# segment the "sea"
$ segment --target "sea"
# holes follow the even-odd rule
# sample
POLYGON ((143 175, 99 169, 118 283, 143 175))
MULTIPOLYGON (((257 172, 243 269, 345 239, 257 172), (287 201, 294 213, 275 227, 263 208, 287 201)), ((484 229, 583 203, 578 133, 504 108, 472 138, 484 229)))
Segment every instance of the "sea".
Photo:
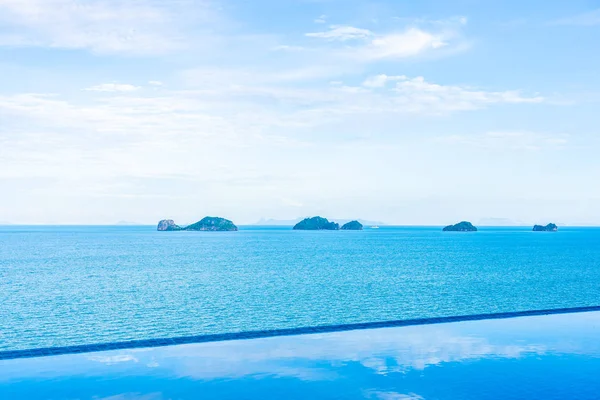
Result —
POLYGON ((241 227, 239 232, 157 232, 155 226, 1 226, 0 231, 0 351, 194 335, 460 315, 600 305, 600 228, 561 227, 558 232, 532 232, 530 227, 484 227, 473 233, 442 232, 440 227, 386 227, 356 231, 294 231, 289 227, 241 227))

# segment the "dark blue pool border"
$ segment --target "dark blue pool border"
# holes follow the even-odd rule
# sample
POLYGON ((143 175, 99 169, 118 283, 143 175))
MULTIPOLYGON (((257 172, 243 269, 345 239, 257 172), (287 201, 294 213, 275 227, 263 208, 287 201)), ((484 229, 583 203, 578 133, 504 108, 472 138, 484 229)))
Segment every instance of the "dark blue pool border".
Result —
POLYGON ((346 324, 308 327, 253 331, 166 338, 126 341, 98 344, 57 347, 7 351, 0 351, 0 360, 6 360, 52 356, 129 349, 148 348, 223 341, 243 340, 285 336, 340 332, 345 331, 424 325, 471 321, 550 315, 600 311, 600 306, 589 306, 585 307, 566 308, 482 314, 414 319, 346 324))

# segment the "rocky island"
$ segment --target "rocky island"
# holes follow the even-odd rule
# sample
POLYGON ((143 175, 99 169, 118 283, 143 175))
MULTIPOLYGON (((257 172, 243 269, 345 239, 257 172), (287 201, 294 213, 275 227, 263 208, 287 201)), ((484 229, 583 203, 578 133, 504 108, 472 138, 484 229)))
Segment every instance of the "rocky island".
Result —
POLYGON ((554 232, 558 231, 558 226, 552 223, 549 223, 549 224, 545 226, 541 225, 536 225, 533 227, 533 231, 535 231, 540 232, 538 231, 547 232, 554 232))
POLYGON ((476 232, 477 228, 476 227, 472 225, 472 223, 465 221, 460 222, 454 225, 446 226, 443 230, 443 231, 448 232, 476 232))
POLYGON ((345 224, 341 227, 341 230, 363 230, 363 226, 360 222, 356 221, 352 221, 345 224))
POLYGON ((339 230, 339 224, 334 222, 330 222, 325 218, 316 216, 318 217, 307 218, 303 220, 294 226, 292 230, 339 230))
POLYGON ((199 221, 186 227, 181 227, 175 224, 173 220, 161 220, 158 225, 157 230, 160 231, 238 231, 238 227, 231 221, 223 218, 215 217, 206 217, 199 221))
POLYGON ((160 231, 178 231, 182 230, 182 228, 174 223, 174 221, 169 219, 170 220, 161 220, 158 225, 157 230, 160 231))

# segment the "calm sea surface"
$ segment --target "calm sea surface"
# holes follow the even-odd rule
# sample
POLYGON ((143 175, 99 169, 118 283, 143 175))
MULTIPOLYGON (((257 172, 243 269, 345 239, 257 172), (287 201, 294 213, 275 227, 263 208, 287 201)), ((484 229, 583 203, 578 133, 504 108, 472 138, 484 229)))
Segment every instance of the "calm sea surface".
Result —
POLYGON ((0 351, 29 348, 265 329, 549 308, 600 305, 600 228, 562 228, 558 233, 530 232, 530 228, 484 228, 476 233, 442 233, 440 228, 390 227, 359 232, 300 232, 285 228, 248 227, 234 233, 180 232, 157 232, 154 227, 0 227, 0 351))

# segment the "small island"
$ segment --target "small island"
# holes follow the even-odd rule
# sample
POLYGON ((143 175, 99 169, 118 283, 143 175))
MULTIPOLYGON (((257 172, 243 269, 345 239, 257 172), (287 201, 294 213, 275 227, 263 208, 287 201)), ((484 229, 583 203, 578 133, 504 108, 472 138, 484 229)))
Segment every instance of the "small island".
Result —
POLYGON ((558 231, 558 226, 553 223, 549 223, 549 224, 545 226, 541 225, 536 225, 533 227, 533 231, 538 232, 554 232, 558 231))
POLYGON ((352 221, 345 224, 341 227, 341 230, 363 230, 363 226, 360 222, 356 221, 352 221))
POLYGON ((167 220, 161 220, 158 224, 157 230, 160 231, 179 231, 183 229, 180 226, 176 225, 174 221, 169 219, 167 220))
POLYGON ((478 229, 469 222, 465 221, 460 222, 454 225, 447 226, 442 230, 445 232, 476 232, 478 229))
POLYGON ((296 224, 293 228, 293 230, 339 230, 340 228, 338 223, 328 221, 326 218, 321 217, 317 216, 318 217, 307 218, 296 224))
POLYGON ((238 231, 238 227, 231 221, 223 218, 215 217, 206 217, 199 221, 186 227, 181 227, 175 224, 173 220, 161 220, 158 225, 157 230, 160 231, 238 231))

